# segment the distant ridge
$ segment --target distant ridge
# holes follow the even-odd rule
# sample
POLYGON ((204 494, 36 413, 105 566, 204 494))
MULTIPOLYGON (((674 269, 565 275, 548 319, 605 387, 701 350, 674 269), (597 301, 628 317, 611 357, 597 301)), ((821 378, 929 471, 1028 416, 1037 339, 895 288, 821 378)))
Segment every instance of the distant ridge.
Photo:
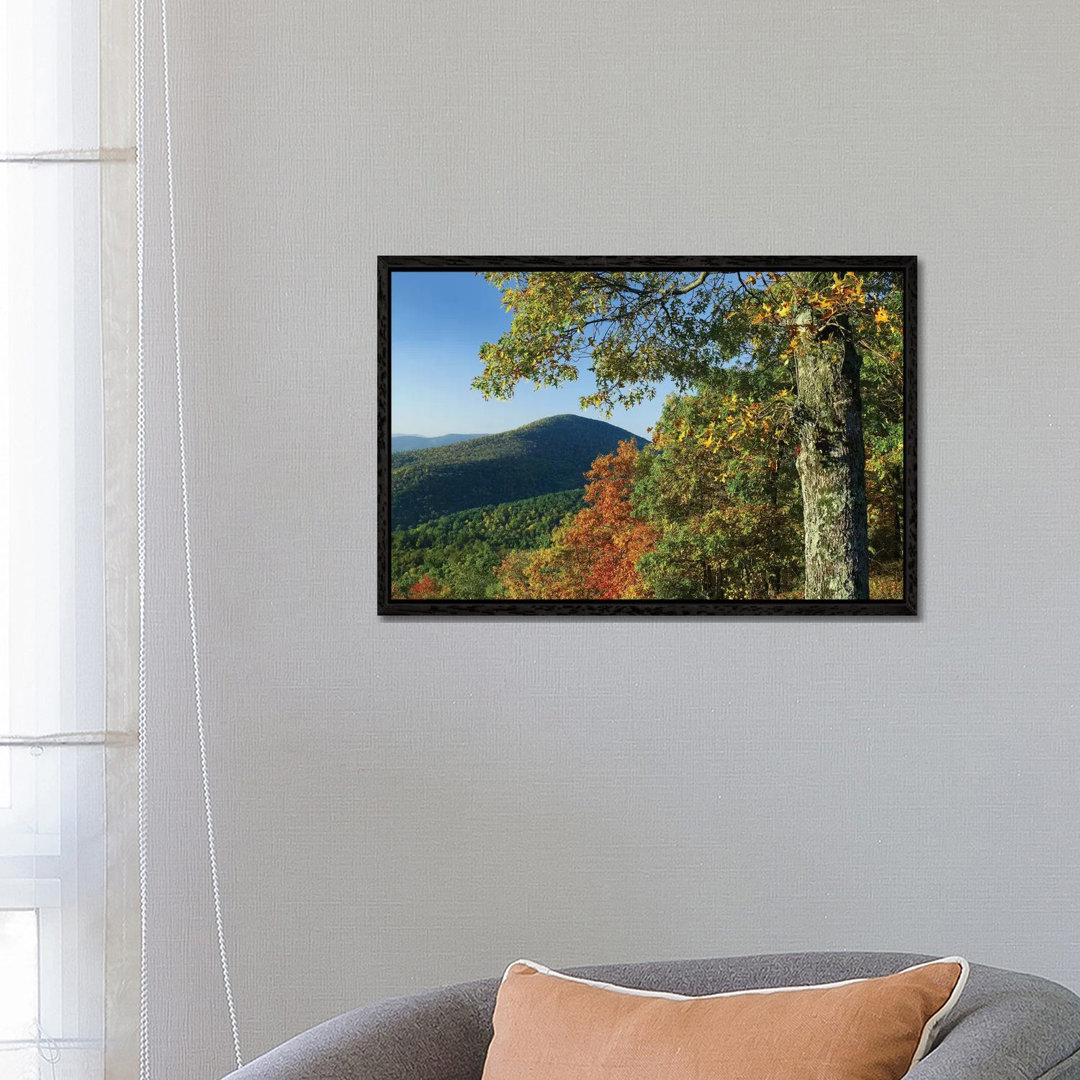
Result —
POLYGON ((460 434, 456 433, 430 437, 406 434, 391 434, 391 453, 447 445, 480 437, 484 433, 470 434, 460 434))
POLYGON ((614 452, 621 441, 633 440, 639 448, 647 442, 627 430, 605 422, 571 414, 545 418, 503 433, 480 436, 452 444, 394 453, 391 459, 391 528, 404 528, 462 510, 525 499, 584 486, 584 474, 597 456, 614 452))

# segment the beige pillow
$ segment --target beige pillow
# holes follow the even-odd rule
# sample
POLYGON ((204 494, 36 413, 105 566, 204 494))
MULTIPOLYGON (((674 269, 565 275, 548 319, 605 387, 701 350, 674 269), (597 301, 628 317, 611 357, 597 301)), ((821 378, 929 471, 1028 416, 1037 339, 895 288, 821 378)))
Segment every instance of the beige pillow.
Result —
POLYGON ((953 957, 919 965, 889 976, 815 986, 743 991, 699 997, 641 991, 567 976, 528 961, 519 961, 508 967, 498 993, 494 1015, 494 1033, 482 1080, 897 1080, 928 1052, 934 1029, 955 1005, 968 976, 968 963, 953 957))

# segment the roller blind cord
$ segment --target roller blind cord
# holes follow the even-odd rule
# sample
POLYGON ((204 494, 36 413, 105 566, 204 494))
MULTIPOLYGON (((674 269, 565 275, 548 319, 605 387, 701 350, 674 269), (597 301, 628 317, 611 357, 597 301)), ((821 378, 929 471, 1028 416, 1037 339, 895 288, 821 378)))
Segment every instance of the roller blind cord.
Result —
POLYGON ((138 692, 137 799, 137 828, 140 917, 140 949, 139 1080, 150 1080, 151 1068, 149 1045, 147 934, 148 908, 147 867, 148 861, 147 754, 147 663, 145 613, 146 512, 145 353, 144 304, 144 228, 145 206, 144 177, 144 111, 145 89, 144 53, 144 0, 135 0, 135 61, 136 215, 137 313, 137 455, 138 692))
MULTIPOLYGON (((139 751, 138 780, 140 910, 142 917, 142 955, 140 977, 140 1080, 150 1079, 148 996, 148 973, 146 955, 148 830, 146 736, 147 721, 145 603, 146 474, 144 268, 145 260, 145 0, 135 0, 136 162, 136 230, 138 293, 138 418, 137 422, 139 625, 139 751)), ((171 115, 167 0, 161 0, 161 36, 171 284, 172 289, 177 431, 185 569, 197 735, 215 924, 223 982, 236 1065, 243 1063, 229 969, 220 892, 202 696, 189 517, 175 203, 171 115)))

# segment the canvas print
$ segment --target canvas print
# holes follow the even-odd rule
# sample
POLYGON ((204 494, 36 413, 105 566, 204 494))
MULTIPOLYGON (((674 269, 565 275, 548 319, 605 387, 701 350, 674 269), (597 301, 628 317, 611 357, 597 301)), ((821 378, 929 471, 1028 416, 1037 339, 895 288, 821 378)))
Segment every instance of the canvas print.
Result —
POLYGON ((438 259, 384 257, 379 262, 379 611, 383 614, 896 614, 915 614, 915 261, 914 257, 690 259, 438 259))

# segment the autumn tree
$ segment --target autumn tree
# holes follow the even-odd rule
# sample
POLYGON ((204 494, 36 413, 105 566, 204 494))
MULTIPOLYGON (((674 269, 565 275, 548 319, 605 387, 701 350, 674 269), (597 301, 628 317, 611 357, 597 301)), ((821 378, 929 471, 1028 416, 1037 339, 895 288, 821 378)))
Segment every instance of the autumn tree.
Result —
POLYGON ((792 453, 794 436, 784 389, 765 403, 739 394, 707 389, 696 395, 669 395, 653 433, 653 443, 638 455, 633 502, 635 512, 653 525, 658 535, 653 548, 639 563, 639 571, 655 596, 670 599, 768 599, 802 586, 801 554, 803 549, 799 487, 792 453))
POLYGON ((430 575, 424 575, 421 579, 409 588, 407 594, 408 598, 414 600, 428 600, 441 598, 445 596, 445 592, 430 575))
POLYGON ((532 551, 514 551, 507 553, 496 572, 504 598, 514 600, 580 600, 597 598, 589 588, 586 579, 588 569, 583 552, 560 542, 562 533, 557 528, 548 547, 532 551))
POLYGON ((659 383, 670 378, 682 392, 756 374, 790 392, 785 406, 798 437, 797 465, 804 516, 805 596, 813 599, 867 599, 869 563, 862 387, 864 355, 899 326, 901 302, 898 274, 829 274, 821 272, 728 274, 701 272, 534 271, 485 275, 501 291, 504 307, 514 316, 510 329, 498 340, 481 347, 482 372, 473 384, 487 396, 510 397, 521 379, 552 387, 577 377, 581 365, 587 365, 595 377, 597 391, 582 398, 582 407, 632 406, 653 395, 659 383))
POLYGON ((636 564, 655 542, 657 533, 649 523, 635 516, 631 502, 635 465, 639 451, 633 439, 620 442, 617 453, 599 456, 585 475, 585 508, 568 518, 553 532, 551 545, 535 552, 510 552, 497 571, 507 599, 636 599, 649 595, 636 564))

